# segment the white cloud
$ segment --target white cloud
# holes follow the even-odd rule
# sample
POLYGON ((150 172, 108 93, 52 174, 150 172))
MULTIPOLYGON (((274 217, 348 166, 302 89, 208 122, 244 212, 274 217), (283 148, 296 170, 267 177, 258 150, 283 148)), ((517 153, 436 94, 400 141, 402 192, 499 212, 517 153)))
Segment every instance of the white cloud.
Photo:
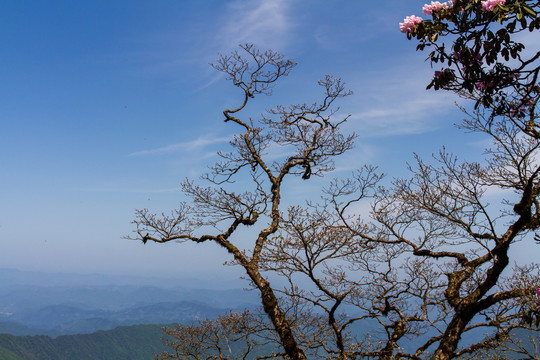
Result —
POLYGON ((224 79, 224 77, 225 77, 223 73, 219 72, 212 68, 211 71, 207 72, 206 78, 208 78, 209 79, 195 90, 197 91, 201 91, 224 79))
POLYGON ((127 156, 135 156, 156 155, 176 152, 177 151, 181 151, 199 149, 211 145, 228 141, 232 138, 230 137, 219 137, 205 136, 201 136, 194 140, 170 145, 158 148, 139 151, 130 154, 127 156))
POLYGON ((262 0, 242 1, 236 0, 229 7, 229 14, 225 17, 227 19, 218 36, 218 40, 223 43, 228 47, 232 47, 247 42, 256 44, 259 47, 278 48, 282 48, 287 41, 289 32, 292 25, 287 15, 287 11, 291 1, 281 0, 262 0))
POLYGON ((366 76, 361 75, 351 84, 356 90, 354 96, 350 98, 350 103, 343 106, 344 109, 350 109, 351 115, 349 123, 361 137, 377 137, 404 134, 417 134, 427 132, 435 129, 448 120, 447 116, 456 111, 455 102, 458 98, 454 94, 443 91, 427 91, 426 86, 431 80, 432 70, 426 69, 425 64, 418 63, 416 58, 403 59, 400 65, 396 67, 373 70, 366 76))
POLYGON ((374 107, 361 112, 351 114, 350 122, 354 122, 360 136, 386 136, 402 134, 416 134, 426 132, 432 130, 441 124, 433 119, 439 114, 449 109, 449 102, 441 97, 429 97, 424 95, 419 97, 388 102, 380 107, 374 107))

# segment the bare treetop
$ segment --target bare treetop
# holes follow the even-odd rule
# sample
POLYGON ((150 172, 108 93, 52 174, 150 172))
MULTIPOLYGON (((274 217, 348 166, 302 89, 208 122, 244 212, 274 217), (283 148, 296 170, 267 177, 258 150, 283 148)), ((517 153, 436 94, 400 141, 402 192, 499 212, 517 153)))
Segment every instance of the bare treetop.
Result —
POLYGON ((162 243, 172 241, 214 242, 231 254, 234 262, 244 268, 254 287, 259 290, 264 311, 276 332, 287 355, 294 359, 307 359, 293 332, 282 303, 278 301, 274 290, 262 274, 261 256, 276 232, 281 228, 282 218, 281 200, 282 186, 287 176, 301 175, 305 180, 333 169, 333 158, 352 148, 355 134, 343 135, 339 127, 347 120, 347 116, 335 120, 337 108, 331 108, 336 100, 351 94, 340 79, 328 76, 318 83, 323 89, 322 100, 309 105, 303 104, 280 106, 270 110, 258 120, 241 118, 237 114, 247 105, 248 101, 260 94, 270 95, 275 84, 281 77, 289 75, 296 63, 273 51, 262 51, 249 44, 240 46, 240 50, 220 57, 212 66, 216 69, 225 73, 230 81, 245 93, 240 107, 223 111, 225 122, 235 125, 238 132, 230 142, 232 152, 220 153, 221 161, 211 166, 209 172, 201 177, 210 185, 202 186, 189 179, 183 183, 183 192, 192 198, 192 204, 183 203, 170 215, 156 216, 146 209, 136 211, 136 237, 144 242, 151 241, 162 243), (243 239, 241 247, 235 235, 242 226, 254 226, 257 232, 250 243, 243 239), (241 193, 235 187, 229 188, 231 183, 238 179, 251 179, 251 185, 241 193), (278 161, 268 153, 281 147, 286 149, 286 154, 278 161))
POLYGON ((247 96, 252 97, 258 94, 264 94, 271 95, 271 91, 279 77, 290 75, 291 70, 298 64, 290 60, 285 59, 283 54, 270 50, 262 51, 251 44, 239 45, 243 52, 235 51, 228 55, 221 55, 211 66, 217 70, 227 74, 227 80, 231 80, 235 86, 237 86, 244 90, 247 96))

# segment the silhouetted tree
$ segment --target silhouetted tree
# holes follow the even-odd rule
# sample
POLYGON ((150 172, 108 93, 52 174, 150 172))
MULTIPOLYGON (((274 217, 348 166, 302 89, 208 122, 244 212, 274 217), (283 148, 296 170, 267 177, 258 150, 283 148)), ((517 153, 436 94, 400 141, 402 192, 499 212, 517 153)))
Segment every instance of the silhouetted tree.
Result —
POLYGON ((512 264, 515 244, 520 241, 533 242, 532 233, 540 226, 539 133, 537 119, 539 52, 524 60, 521 45, 511 39, 522 28, 532 32, 540 27, 536 14, 540 4, 533 1, 456 1, 452 4, 433 2, 424 9, 434 20, 407 17, 400 29, 420 41, 419 50, 433 45, 432 62, 445 62, 449 67, 437 72, 430 86, 451 91, 476 102, 474 109, 461 108, 467 117, 459 125, 464 131, 481 133, 490 140, 483 162, 462 161, 444 148, 429 161, 417 157, 408 178, 388 180, 373 166, 363 166, 349 179, 334 179, 323 191, 322 201, 283 207, 281 199, 286 178, 296 176, 306 180, 333 169, 333 158, 352 148, 355 135, 344 135, 339 130, 348 117, 335 118, 334 101, 349 94, 342 81, 328 76, 319 82, 323 90, 322 102, 276 107, 259 119, 242 120, 238 114, 256 95, 269 93, 278 79, 289 74, 295 63, 272 51, 261 52, 251 45, 241 46, 241 51, 220 57, 213 67, 225 73, 244 96, 240 107, 223 111, 226 121, 241 131, 231 140, 232 153, 219 153, 222 159, 202 178, 211 184, 205 188, 188 179, 182 187, 193 203, 183 203, 170 215, 156 216, 145 209, 136 211, 136 239, 161 243, 172 241, 215 242, 231 255, 234 264, 242 266, 252 286, 260 292, 263 316, 248 316, 245 326, 229 328, 240 316, 236 314, 169 332, 180 340, 170 344, 178 353, 165 355, 177 359, 186 354, 183 346, 212 348, 212 358, 329 358, 344 359, 371 358, 447 359, 471 355, 508 344, 508 336, 517 328, 537 330, 535 289, 539 286, 539 264, 512 264), (262 355, 249 351, 236 356, 222 352, 224 335, 230 342, 240 338, 245 344, 278 343, 284 350, 262 355), (256 228, 250 243, 234 236, 245 226, 256 228), (251 188, 237 193, 233 180, 250 178, 251 188), (287 285, 279 286, 271 284, 267 275, 279 276, 287 285), (454 35, 451 53, 441 41, 447 35, 454 35), (482 341, 462 342, 463 337, 471 339, 484 333, 482 341), (358 209, 369 206, 370 214, 359 215, 358 209), (281 159, 269 156, 279 146, 281 159), (498 200, 492 205, 488 200, 494 193, 498 200))

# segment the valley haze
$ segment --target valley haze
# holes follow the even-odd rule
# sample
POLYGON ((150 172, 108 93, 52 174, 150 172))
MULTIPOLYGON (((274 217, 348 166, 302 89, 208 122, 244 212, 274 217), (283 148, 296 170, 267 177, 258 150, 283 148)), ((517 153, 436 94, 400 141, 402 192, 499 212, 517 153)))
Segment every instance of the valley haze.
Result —
POLYGON ((99 330, 107 330, 123 325, 186 323, 209 317, 213 318, 230 310, 240 310, 258 306, 258 294, 239 288, 226 288, 224 282, 219 286, 213 282, 194 279, 140 278, 136 277, 36 272, 30 272, 11 269, 0 269, 0 333, 9 333, 15 335, 34 335, 38 334, 54 336, 65 334, 90 333, 99 330))

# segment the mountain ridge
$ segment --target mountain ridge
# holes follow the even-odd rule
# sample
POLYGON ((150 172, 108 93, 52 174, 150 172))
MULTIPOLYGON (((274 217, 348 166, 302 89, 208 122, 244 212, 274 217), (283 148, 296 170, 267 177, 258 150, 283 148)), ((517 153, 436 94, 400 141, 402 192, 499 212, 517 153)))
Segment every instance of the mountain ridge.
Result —
POLYGON ((97 309, 83 309, 70 305, 55 305, 20 313, 3 320, 0 324, 4 324, 3 331, 7 333, 15 332, 19 335, 39 335, 41 330, 44 335, 85 334, 101 330, 109 330, 119 326, 126 326, 138 324, 153 324, 178 322, 183 323, 189 323, 201 319, 214 317, 233 309, 213 307, 201 302, 177 301, 179 302, 165 302, 133 307, 116 311, 97 309), (28 332, 24 333, 26 328, 28 332))
POLYGON ((134 325, 132 326, 121 326, 108 331, 100 330, 91 334, 63 335, 53 338, 45 335, 23 336, 16 336, 9 334, 0 334, 0 360, 70 360, 74 359, 81 360, 145 360, 153 358, 154 353, 159 353, 167 348, 160 339, 166 335, 162 331, 162 326, 174 326, 172 325, 134 325))

